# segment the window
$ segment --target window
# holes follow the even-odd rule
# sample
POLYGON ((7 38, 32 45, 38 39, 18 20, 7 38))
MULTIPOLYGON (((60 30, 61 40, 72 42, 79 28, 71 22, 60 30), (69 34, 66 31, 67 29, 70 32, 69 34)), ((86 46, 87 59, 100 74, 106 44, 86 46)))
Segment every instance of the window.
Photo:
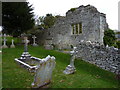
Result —
POLYGON ((79 24, 74 24, 70 25, 72 26, 72 34, 75 35, 80 35, 78 34, 82 33, 82 23, 77 23, 79 24))

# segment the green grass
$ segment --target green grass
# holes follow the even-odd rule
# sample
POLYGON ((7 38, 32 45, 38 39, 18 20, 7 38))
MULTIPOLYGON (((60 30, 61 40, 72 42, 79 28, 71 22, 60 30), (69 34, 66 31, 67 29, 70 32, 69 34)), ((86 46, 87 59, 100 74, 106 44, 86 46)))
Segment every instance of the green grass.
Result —
MULTIPOLYGON (((44 58, 48 55, 52 55, 56 57, 56 66, 53 72, 52 79, 52 83, 50 84, 50 88, 118 88, 118 82, 115 78, 115 74, 112 73, 101 69, 97 67, 94 65, 88 63, 81 60, 76 59, 75 62, 76 71, 74 74, 68 75, 63 74, 63 71, 69 63, 70 59, 70 55, 55 51, 51 50, 44 50, 43 48, 39 47, 35 47, 29 46, 29 51, 31 55, 37 57, 42 58, 44 58)), ((15 62, 14 63, 14 58, 19 58, 23 51, 23 47, 22 46, 18 46, 15 48, 11 48, 3 49, 3 54, 2 59, 3 57, 2 64, 2 79, 3 87, 6 88, 30 88, 33 80, 33 75, 32 75, 26 70, 22 68, 15 62)))
MULTIPOLYGON (((16 44, 22 41, 18 38, 12 37, 6 37, 7 41, 7 45, 10 46, 12 42, 12 38, 14 41, 15 46, 16 44)), ((3 41, 2 39, 2 43, 3 45, 3 41)), ((3 40, 3 37, 2 38, 3 40)))

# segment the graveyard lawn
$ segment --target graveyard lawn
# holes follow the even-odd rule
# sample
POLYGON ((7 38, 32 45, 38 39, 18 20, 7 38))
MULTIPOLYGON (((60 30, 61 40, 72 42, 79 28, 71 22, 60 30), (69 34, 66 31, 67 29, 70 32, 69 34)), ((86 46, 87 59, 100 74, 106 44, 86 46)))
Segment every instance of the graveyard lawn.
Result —
MULTIPOLYGON (((101 69, 97 67, 96 66, 85 62, 79 59, 76 59, 75 62, 76 71, 74 74, 68 75, 63 74, 63 72, 68 64, 69 64, 70 59, 70 55, 68 54, 63 53, 51 50, 46 50, 41 47, 35 47, 29 46, 28 49, 30 54, 33 56, 40 58, 44 58, 48 55, 52 55, 56 57, 56 66, 54 70, 53 71, 52 77, 52 81, 50 85, 48 86, 51 88, 119 88, 119 84, 115 77, 116 77, 115 74, 112 73, 101 69)), ((15 58, 19 58, 23 51, 23 46, 16 46, 16 48, 9 48, 3 49, 2 62, 2 84, 3 88, 31 88, 31 84, 33 81, 33 74, 31 74, 26 70, 25 69, 20 67, 14 60, 15 58)))

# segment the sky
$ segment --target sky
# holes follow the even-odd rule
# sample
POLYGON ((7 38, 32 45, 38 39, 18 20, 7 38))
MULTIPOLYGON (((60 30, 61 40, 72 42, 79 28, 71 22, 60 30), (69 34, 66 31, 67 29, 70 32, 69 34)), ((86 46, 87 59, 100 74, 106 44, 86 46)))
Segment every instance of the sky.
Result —
POLYGON ((95 6, 98 10, 100 12, 106 14, 106 16, 107 22, 110 28, 114 30, 118 30, 118 4, 119 0, 28 0, 27 1, 31 3, 29 4, 33 4, 34 12, 36 16, 44 16, 49 13, 51 13, 53 15, 58 15, 65 16, 67 11, 72 8, 79 7, 81 5, 87 5, 89 4, 95 6))

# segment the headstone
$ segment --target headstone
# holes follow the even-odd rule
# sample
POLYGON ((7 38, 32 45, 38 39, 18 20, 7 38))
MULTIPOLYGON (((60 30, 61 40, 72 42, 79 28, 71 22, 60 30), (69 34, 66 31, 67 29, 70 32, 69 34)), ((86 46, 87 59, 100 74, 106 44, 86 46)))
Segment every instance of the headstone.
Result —
POLYGON ((2 48, 8 48, 8 46, 6 44, 7 39, 6 38, 6 34, 4 34, 4 39, 3 40, 4 44, 3 44, 2 48))
POLYGON ((55 61, 55 57, 53 56, 48 55, 47 57, 42 59, 38 58, 31 56, 33 57, 30 57, 31 60, 29 61, 35 60, 33 61, 37 61, 37 63, 33 65, 30 64, 23 61, 23 60, 15 58, 15 60, 19 65, 20 63, 21 67, 26 67, 24 68, 28 70, 33 73, 34 73, 35 77, 34 75, 34 80, 32 84, 32 88, 41 88, 45 86, 45 87, 48 86, 48 83, 49 85, 52 79, 52 74, 53 70, 55 67, 56 62, 55 61))
POLYGON ((43 61, 42 60, 37 70, 36 69, 35 79, 34 77, 34 82, 32 84, 33 89, 34 88, 38 88, 46 85, 50 83, 52 79, 52 72, 55 67, 56 62, 55 61, 55 57, 52 56, 51 58, 49 54, 43 61))
POLYGON ((36 43, 35 38, 36 40, 36 36, 35 35, 31 38, 33 38, 33 46, 38 46, 36 43))
POLYGON ((24 44, 25 42, 24 47, 24 51, 20 58, 22 60, 30 60, 31 55, 29 54, 28 49, 28 45, 29 41, 27 37, 24 37, 24 44))
POLYGON ((25 42, 24 48, 24 52, 28 52, 28 45, 29 41, 27 37, 24 37, 24 44, 25 42))
POLYGON ((71 53, 71 58, 70 63, 63 72, 65 74, 73 74, 76 70, 74 65, 74 61, 76 56, 76 53, 79 51, 76 51, 77 47, 75 47, 74 46, 73 51, 69 52, 71 53))
POLYGON ((15 48, 14 41, 12 38, 12 43, 10 47, 13 48, 15 48))

